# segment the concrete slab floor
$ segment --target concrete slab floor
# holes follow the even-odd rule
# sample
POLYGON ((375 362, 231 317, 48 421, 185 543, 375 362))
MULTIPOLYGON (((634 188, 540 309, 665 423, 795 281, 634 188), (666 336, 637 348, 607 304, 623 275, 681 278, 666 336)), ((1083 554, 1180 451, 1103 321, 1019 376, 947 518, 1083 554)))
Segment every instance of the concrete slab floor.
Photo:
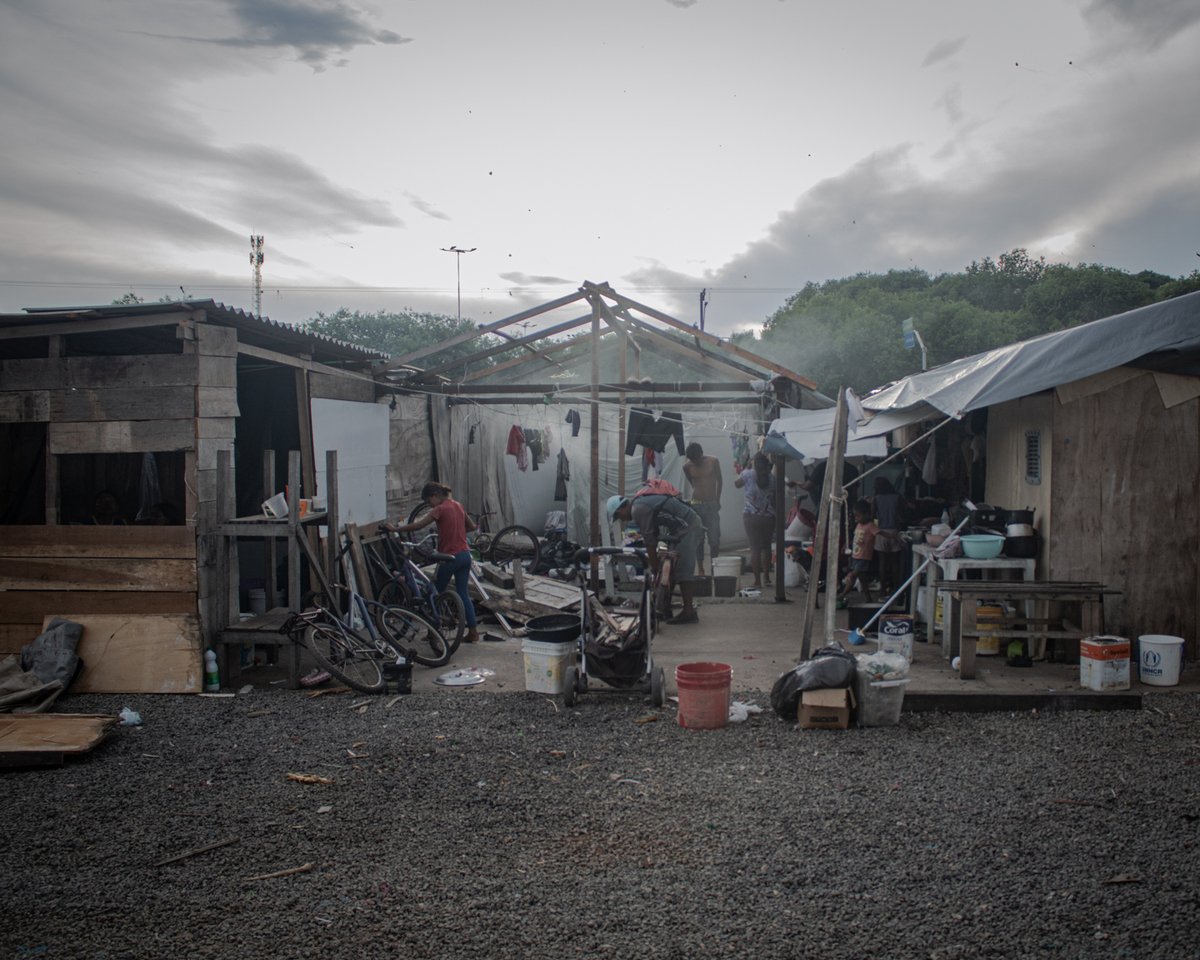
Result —
MULTIPOLYGON (((772 588, 757 598, 705 598, 697 601, 700 623, 687 625, 663 625, 653 643, 654 660, 665 669, 668 694, 675 692, 674 669, 680 663, 706 661, 729 663, 733 669, 733 690, 761 694, 760 704, 767 707, 767 695, 778 677, 800 659, 800 628, 805 607, 805 589, 788 587, 785 592, 789 602, 776 602, 772 588)), ((1094 698, 1117 697, 1080 688, 1078 665, 1036 661, 1031 668, 1008 668, 1003 657, 979 657, 976 679, 963 681, 942 656, 939 644, 916 642, 906 699, 927 709, 980 709, 982 698, 1007 698, 1017 710, 1025 698, 1091 697, 1079 705, 1096 710, 1094 698)), ((462 645, 449 666, 438 669, 414 667, 413 692, 437 692, 449 695, 469 695, 474 692, 525 692, 523 642, 517 637, 462 645), (472 687, 443 687, 433 681, 445 671, 482 666, 495 672, 485 683, 472 687)), ((1146 686, 1136 681, 1136 672, 1126 699, 1136 701, 1136 695, 1170 691, 1200 692, 1200 664, 1188 664, 1177 687, 1146 686)), ((276 684, 283 674, 272 666, 247 669, 240 682, 256 685, 276 684)), ((848 646, 847 610, 837 610, 835 639, 853 653, 875 651, 875 642, 855 647, 848 646)), ((814 635, 813 649, 823 645, 823 609, 818 608, 819 626, 814 635)), ((504 636, 496 625, 481 624, 481 633, 504 636)))

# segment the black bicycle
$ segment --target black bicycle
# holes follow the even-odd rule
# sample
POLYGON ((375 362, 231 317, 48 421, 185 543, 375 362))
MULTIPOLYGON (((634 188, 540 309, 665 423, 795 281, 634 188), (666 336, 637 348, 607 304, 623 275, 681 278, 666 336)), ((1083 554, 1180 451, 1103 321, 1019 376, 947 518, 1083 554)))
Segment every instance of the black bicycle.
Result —
MULTIPOLYGON (((480 558, 501 566, 519 562, 524 570, 531 571, 539 560, 540 540, 530 528, 518 524, 508 525, 492 536, 483 530, 488 512, 476 515, 468 514, 480 529, 468 536, 468 543, 480 558)), ((432 525, 418 532, 414 542, 417 550, 427 556, 438 551, 436 526, 432 525)), ((432 508, 428 504, 420 503, 410 512, 407 522, 412 524, 432 508)))

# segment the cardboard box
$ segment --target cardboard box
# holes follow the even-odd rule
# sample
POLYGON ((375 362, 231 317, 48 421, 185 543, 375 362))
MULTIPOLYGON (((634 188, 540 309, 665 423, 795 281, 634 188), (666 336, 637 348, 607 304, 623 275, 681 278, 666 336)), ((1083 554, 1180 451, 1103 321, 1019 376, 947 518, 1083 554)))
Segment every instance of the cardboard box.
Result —
POLYGON ((798 716, 800 729, 845 729, 849 727, 853 698, 852 692, 846 688, 840 689, 820 689, 803 691, 798 716))

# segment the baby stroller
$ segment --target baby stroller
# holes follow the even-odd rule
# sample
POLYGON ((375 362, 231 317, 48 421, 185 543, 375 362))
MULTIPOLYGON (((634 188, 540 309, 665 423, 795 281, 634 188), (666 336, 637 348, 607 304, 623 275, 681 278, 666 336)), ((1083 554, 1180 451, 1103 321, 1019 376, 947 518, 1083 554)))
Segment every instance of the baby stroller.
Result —
POLYGON ((581 589, 580 626, 577 663, 566 669, 564 702, 567 707, 574 706, 579 694, 589 691, 589 678, 600 680, 616 691, 637 689, 649 693, 654 706, 662 706, 665 698, 663 669, 654 665, 651 651, 655 622, 651 602, 653 584, 645 549, 636 547, 587 547, 579 550, 574 557, 581 589), (600 556, 616 558, 636 564, 644 575, 637 609, 631 621, 628 614, 611 615, 588 590, 590 558, 600 556))

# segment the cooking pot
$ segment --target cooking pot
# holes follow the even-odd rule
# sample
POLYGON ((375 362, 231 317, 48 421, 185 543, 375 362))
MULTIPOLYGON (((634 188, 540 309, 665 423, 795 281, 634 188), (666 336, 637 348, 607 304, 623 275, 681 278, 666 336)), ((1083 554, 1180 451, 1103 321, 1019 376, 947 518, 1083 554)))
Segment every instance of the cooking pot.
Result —
POLYGON ((530 619, 527 624, 527 637, 532 640, 545 643, 570 643, 580 636, 581 629, 580 619, 577 615, 563 614, 553 614, 530 619))
POLYGON ((1009 523, 1006 527, 1006 535, 1009 538, 1022 537, 1030 537, 1035 535, 1035 530, 1031 523, 1009 523))
POLYGON ((1032 525, 1034 522, 1034 515, 1035 511, 1031 509, 1023 509, 1021 510, 1014 510, 1008 511, 1007 522, 1010 524, 1025 524, 1032 525))
POLYGON ((1024 559, 1034 558, 1038 555, 1039 536, 1035 533, 1027 536, 1010 536, 1005 539, 1004 552, 1009 558, 1024 559))

